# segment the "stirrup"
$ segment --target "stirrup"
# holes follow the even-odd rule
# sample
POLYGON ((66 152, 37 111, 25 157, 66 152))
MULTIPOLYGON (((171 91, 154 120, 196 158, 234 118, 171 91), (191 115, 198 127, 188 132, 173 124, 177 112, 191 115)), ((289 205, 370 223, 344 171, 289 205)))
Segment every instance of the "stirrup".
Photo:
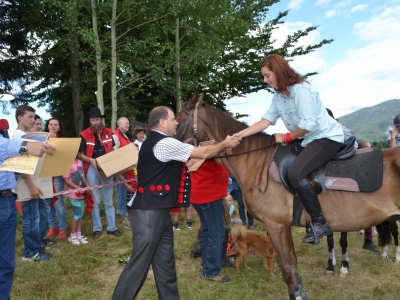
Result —
POLYGON ((310 232, 303 238, 302 242, 304 243, 317 244, 320 242, 320 238, 321 238, 332 233, 332 231, 330 228, 330 224, 327 220, 326 222, 323 226, 318 222, 314 224, 312 222, 308 222, 311 228, 310 232))

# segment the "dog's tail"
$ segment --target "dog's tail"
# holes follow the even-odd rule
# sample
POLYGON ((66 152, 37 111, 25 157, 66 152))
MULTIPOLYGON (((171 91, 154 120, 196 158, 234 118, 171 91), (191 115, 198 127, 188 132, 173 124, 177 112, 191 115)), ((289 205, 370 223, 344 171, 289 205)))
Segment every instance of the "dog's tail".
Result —
POLYGON ((239 223, 234 226, 233 227, 231 231, 231 236, 239 239, 243 238, 242 239, 246 238, 247 232, 247 231, 246 227, 239 223))

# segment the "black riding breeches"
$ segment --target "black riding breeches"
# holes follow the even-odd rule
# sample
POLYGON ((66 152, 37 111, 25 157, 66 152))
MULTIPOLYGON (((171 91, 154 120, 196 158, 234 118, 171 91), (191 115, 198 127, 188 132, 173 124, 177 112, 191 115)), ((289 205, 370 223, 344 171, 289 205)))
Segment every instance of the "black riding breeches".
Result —
POLYGON ((340 148, 342 144, 338 142, 325 138, 322 139, 314 140, 305 147, 295 160, 289 169, 288 176, 293 188, 298 188, 300 181, 306 177, 310 173, 318 168, 327 162, 337 153, 340 148))

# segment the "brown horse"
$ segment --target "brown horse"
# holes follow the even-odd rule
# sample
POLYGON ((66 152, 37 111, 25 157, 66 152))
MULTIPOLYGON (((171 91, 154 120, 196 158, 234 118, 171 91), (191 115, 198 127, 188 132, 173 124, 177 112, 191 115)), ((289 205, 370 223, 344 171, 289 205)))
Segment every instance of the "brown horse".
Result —
MULTIPOLYGON (((293 196, 279 183, 268 178, 267 169, 268 163, 271 159, 276 145, 272 136, 260 133, 243 139, 240 145, 231 151, 220 154, 222 161, 240 185, 245 203, 249 211, 255 218, 264 223, 278 255, 281 270, 289 292, 289 299, 307 299, 307 295, 303 287, 300 276, 297 271, 297 259, 292 238, 291 229, 293 218, 293 196)), ((383 150, 384 169, 383 176, 383 183, 380 189, 375 192, 364 193, 329 190, 328 195, 320 194, 319 198, 324 214, 330 222, 333 231, 340 232, 357 231, 383 222, 393 215, 400 214, 400 147, 383 150)), ((179 124, 176 137, 187 142, 213 140, 217 142, 224 140, 227 135, 231 135, 244 129, 248 126, 237 121, 226 114, 207 105, 203 100, 203 96, 196 92, 189 101, 183 103, 181 110, 176 117, 179 124)), ((303 211, 300 222, 300 226, 305 226, 310 217, 307 213, 303 211)))

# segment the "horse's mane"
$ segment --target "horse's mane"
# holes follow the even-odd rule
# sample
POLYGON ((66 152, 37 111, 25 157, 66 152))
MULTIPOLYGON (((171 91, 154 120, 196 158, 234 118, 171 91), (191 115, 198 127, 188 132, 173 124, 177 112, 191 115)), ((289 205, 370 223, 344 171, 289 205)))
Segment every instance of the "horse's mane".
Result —
MULTIPOLYGON (((218 131, 224 136, 231 135, 240 131, 248 127, 249 126, 233 118, 227 114, 204 103, 204 107, 206 110, 207 118, 210 127, 214 128, 218 127, 218 131)), ((236 149, 239 151, 245 151, 254 149, 266 146, 271 143, 272 137, 273 136, 260 133, 244 138, 236 149)))

